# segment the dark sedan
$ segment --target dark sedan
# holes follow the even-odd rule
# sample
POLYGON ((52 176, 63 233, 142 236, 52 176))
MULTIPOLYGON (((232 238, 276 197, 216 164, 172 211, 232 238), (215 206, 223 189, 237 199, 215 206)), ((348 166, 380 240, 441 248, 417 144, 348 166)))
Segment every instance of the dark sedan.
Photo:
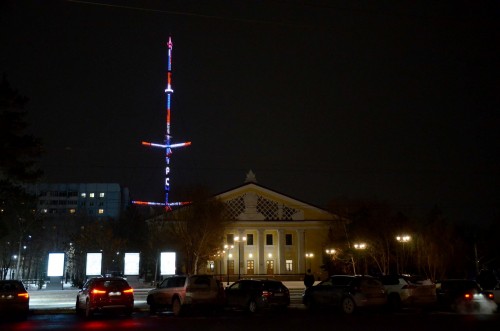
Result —
POLYGON ((380 281, 372 277, 368 276, 334 275, 316 285, 306 289, 303 295, 303 302, 307 308, 312 309, 330 307, 335 307, 340 308, 343 313, 350 314, 362 307, 382 307, 386 305, 387 301, 386 291, 380 281))
POLYGON ((234 283, 225 290, 227 307, 235 309, 242 309, 254 313, 259 310, 272 308, 285 309, 290 305, 290 295, 289 290, 281 281, 273 280, 244 279, 234 283))
POLYGON ((436 289, 437 301, 440 308, 449 309, 457 312, 466 313, 477 312, 490 313, 496 310, 496 305, 494 301, 494 297, 493 292, 483 291, 476 281, 461 279, 449 279, 447 280, 443 280, 436 283, 436 289))
POLYGON ((22 282, 17 280, 0 280, 0 314, 4 317, 18 317, 22 319, 26 319, 29 313, 29 295, 22 282))

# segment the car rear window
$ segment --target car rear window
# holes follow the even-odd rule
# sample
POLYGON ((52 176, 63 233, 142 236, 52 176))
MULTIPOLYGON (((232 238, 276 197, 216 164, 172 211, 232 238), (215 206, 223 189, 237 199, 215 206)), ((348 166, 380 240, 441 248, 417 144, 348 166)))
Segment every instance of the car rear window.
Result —
POLYGON ((190 278, 190 282, 192 286, 200 288, 206 288, 210 287, 211 282, 211 278, 204 276, 194 276, 190 278))
POLYGON ((100 287, 108 288, 109 287, 116 287, 120 288, 129 287, 128 283, 126 281, 122 280, 98 280, 100 281, 96 281, 96 285, 100 287))
POLYGON ((276 281, 271 282, 267 281, 268 282, 263 282, 263 288, 267 290, 277 291, 283 288, 283 284, 280 282, 274 282, 276 281))
POLYGON ((9 282, 1 282, 0 285, 0 292, 4 292, 17 291, 23 289, 24 291, 24 287, 21 283, 12 281, 7 281, 9 282))

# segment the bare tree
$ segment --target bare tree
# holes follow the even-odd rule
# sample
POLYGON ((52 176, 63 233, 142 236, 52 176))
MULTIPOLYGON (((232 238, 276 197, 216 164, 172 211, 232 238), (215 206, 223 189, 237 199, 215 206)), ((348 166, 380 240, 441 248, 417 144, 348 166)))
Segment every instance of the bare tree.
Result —
POLYGON ((198 188, 191 193, 192 203, 187 206, 165 214, 164 217, 167 227, 167 232, 170 238, 176 242, 178 247, 182 253, 187 273, 198 273, 200 266, 208 260, 212 256, 216 254, 223 239, 224 230, 226 226, 230 221, 224 218, 224 204, 220 201, 212 196, 204 188, 198 188))

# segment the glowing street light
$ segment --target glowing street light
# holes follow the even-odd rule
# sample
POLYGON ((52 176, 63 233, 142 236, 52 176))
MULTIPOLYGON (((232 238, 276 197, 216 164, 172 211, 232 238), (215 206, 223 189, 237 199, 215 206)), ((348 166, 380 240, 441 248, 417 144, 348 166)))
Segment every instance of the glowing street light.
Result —
POLYGON ((355 243, 354 246, 354 248, 358 250, 362 250, 366 249, 367 245, 364 243, 355 243))

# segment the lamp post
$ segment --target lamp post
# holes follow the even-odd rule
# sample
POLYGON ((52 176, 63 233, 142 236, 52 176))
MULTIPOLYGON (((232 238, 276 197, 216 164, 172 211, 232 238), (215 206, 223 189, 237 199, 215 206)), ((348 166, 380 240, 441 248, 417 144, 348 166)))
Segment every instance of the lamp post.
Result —
POLYGON ((335 256, 334 255, 338 252, 334 249, 325 249, 325 252, 328 256, 329 254, 328 265, 328 271, 329 275, 335 274, 334 273, 334 265, 333 261, 335 260, 335 256))
MULTIPOLYGON (((314 256, 314 254, 312 253, 307 253, 305 254, 306 260, 309 259, 309 269, 313 268, 312 267, 312 261, 311 261, 314 256)), ((306 267, 307 269, 307 266, 306 267)))
POLYGON ((229 253, 229 250, 233 248, 235 246, 226 244, 225 246, 224 244, 224 249, 228 251, 227 260, 226 268, 227 276, 227 285, 229 285, 229 258, 232 257, 232 254, 229 253))
MULTIPOLYGON (((353 246, 355 250, 365 250, 367 246, 365 243, 355 243, 353 246)), ((354 263, 355 263, 353 259, 353 269, 355 276, 356 274, 354 263)), ((366 260, 365 258, 365 275, 366 273, 366 260)))
POLYGON ((245 242, 246 242, 246 236, 242 236, 241 238, 237 236, 235 238, 234 236, 234 241, 238 243, 238 279, 242 278, 241 277, 241 244, 245 242))
MULTIPOLYGON (((400 243, 402 244, 402 250, 401 273, 404 273, 405 271, 405 259, 406 261, 405 252, 405 244, 410 241, 411 241, 411 237, 410 236, 405 234, 406 235, 400 235, 396 236, 396 240, 400 243)), ((399 259, 397 259, 397 264, 398 274, 399 272, 399 259)))

